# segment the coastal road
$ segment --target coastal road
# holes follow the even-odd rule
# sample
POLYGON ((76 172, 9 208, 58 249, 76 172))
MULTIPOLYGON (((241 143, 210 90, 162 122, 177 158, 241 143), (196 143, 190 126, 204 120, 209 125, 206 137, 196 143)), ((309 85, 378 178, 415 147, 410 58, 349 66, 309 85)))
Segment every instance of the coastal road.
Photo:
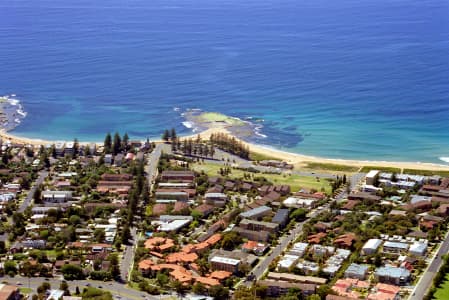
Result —
MULTIPOLYGON (((303 222, 297 223, 293 229, 287 234, 279 238, 279 242, 277 246, 273 249, 271 253, 263 259, 253 268, 252 273, 258 281, 266 271, 271 263, 278 257, 279 257, 284 250, 288 247, 290 243, 296 239, 298 235, 302 233, 303 225, 311 219, 315 217, 323 211, 329 209, 330 203, 324 205, 321 210, 315 210, 310 214, 308 219, 303 222)), ((249 287, 252 285, 252 281, 245 281, 244 284, 245 286, 249 287)))
POLYGON ((35 192, 37 188, 38 187, 42 184, 49 173, 46 171, 40 171, 38 177, 35 182, 35 183, 31 188, 22 204, 20 206, 18 210, 19 213, 23 213, 26 209, 27 207, 31 205, 34 195, 35 192))
POLYGON ((442 255, 448 254, 449 250, 449 232, 447 232, 444 240, 437 251, 428 267, 415 287, 410 297, 409 296, 409 300, 419 300, 423 299, 432 284, 433 279, 442 265, 443 263, 442 255))
MULTIPOLYGON (((76 280, 74 281, 66 281, 72 294, 74 294, 77 286, 82 293, 83 288, 89 286, 102 289, 103 290, 108 291, 113 295, 115 299, 126 299, 132 300, 151 299, 149 300, 165 299, 169 296, 153 296, 143 292, 135 290, 123 284, 113 281, 105 282, 89 280, 76 280)), ((15 278, 3 278, 2 283, 4 283, 32 289, 34 293, 37 293, 37 287, 41 285, 44 282, 48 282, 53 289, 58 289, 63 279, 51 278, 46 279, 41 277, 32 278, 20 277, 16 276, 15 278)))

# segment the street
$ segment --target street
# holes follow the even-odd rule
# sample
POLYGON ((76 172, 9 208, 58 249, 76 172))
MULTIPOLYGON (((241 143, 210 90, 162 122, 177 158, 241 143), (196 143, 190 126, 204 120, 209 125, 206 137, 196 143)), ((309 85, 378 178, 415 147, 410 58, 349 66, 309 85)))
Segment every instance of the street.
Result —
POLYGON ((438 250, 436 254, 433 258, 427 269, 421 277, 418 283, 415 287, 409 300, 419 300, 423 299, 430 287, 432 283, 433 279, 440 268, 443 262, 442 255, 449 253, 449 232, 445 235, 445 239, 438 250))
POLYGON ((35 192, 38 186, 39 186, 43 183, 45 179, 48 175, 49 173, 46 171, 42 171, 38 173, 40 174, 39 175, 35 182, 35 183, 31 188, 22 204, 20 206, 18 210, 19 213, 23 213, 26 209, 32 202, 34 195, 35 192))
MULTIPOLYGON (((102 289, 111 292, 115 299, 128 299, 132 300, 137 299, 149 299, 154 300, 167 298, 163 296, 153 296, 146 293, 135 290, 123 284, 113 281, 106 282, 87 280, 77 280, 73 281, 65 281, 68 283, 70 292, 74 294, 77 286, 82 293, 83 288, 89 286, 102 289)), ((17 276, 13 278, 7 277, 3 277, 2 283, 14 285, 18 285, 20 287, 30 288, 36 291, 38 286, 39 286, 44 282, 48 282, 53 289, 58 289, 63 279, 51 278, 46 279, 41 277, 33 277, 29 278, 17 276)))

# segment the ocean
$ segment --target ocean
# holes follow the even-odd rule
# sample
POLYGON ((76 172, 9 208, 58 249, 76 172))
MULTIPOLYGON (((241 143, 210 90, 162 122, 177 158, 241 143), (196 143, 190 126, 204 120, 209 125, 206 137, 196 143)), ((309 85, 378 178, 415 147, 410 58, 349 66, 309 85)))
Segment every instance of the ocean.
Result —
POLYGON ((58 140, 102 141, 106 132, 128 132, 132 138, 159 137, 164 128, 175 127, 180 134, 189 134, 191 130, 183 125, 182 111, 193 108, 219 112, 256 123, 260 129, 251 141, 288 151, 333 158, 445 163, 449 155, 449 2, 445 0, 345 0, 335 1, 313 0, 269 0, 259 1, 215 0, 110 0, 106 1, 68 0, 1 0, 0 8, 0 95, 16 94, 28 116, 11 132, 19 136, 58 140))

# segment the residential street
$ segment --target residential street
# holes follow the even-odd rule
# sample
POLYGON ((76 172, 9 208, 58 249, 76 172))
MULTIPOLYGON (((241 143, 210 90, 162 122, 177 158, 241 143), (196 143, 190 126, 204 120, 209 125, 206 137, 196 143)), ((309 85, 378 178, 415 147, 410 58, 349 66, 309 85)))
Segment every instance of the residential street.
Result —
POLYGON ((443 263, 442 256, 449 252, 449 232, 445 235, 445 239, 438 250, 436 254, 433 258, 427 269, 413 290, 412 294, 409 298, 409 300, 419 300, 423 299, 431 285, 432 281, 442 264, 443 263))
POLYGON ((35 192, 38 186, 42 184, 49 173, 46 171, 43 171, 39 172, 39 175, 35 182, 35 183, 31 188, 22 204, 20 206, 18 210, 19 213, 23 213, 26 209, 27 207, 31 205, 33 198, 35 192))
MULTIPOLYGON (((74 281, 66 281, 69 285, 70 293, 74 293, 77 286, 82 291, 84 287, 90 286, 109 291, 113 295, 115 299, 127 299, 134 300, 149 299, 154 300, 167 298, 167 296, 152 296, 146 293, 135 290, 121 283, 110 281, 111 282, 106 282, 87 280, 78 280, 74 281)), ((3 277, 2 283, 17 285, 28 288, 28 287, 36 291, 38 286, 39 286, 44 282, 50 283, 51 287, 55 289, 59 288, 62 279, 52 278, 47 279, 39 277, 26 278, 17 276, 13 278, 7 277, 3 277)))

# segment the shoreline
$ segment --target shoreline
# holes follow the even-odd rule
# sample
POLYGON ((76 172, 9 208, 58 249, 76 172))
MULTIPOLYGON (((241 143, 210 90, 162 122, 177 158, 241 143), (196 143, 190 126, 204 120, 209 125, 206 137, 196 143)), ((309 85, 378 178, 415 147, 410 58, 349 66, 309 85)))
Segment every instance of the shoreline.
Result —
MULTIPOLYGON (((325 163, 358 167, 368 166, 379 167, 392 167, 402 169, 411 169, 437 171, 449 171, 449 165, 423 162, 398 162, 390 161, 368 160, 358 160, 331 158, 321 157, 289 152, 262 145, 255 144, 244 141, 236 137, 240 141, 241 141, 249 148, 250 152, 256 153, 282 160, 288 163, 292 164, 296 167, 304 167, 305 164, 310 163, 325 163)), ((3 141, 6 140, 14 144, 39 146, 43 145, 44 146, 54 144, 56 141, 40 139, 28 138, 17 136, 8 132, 3 129, 0 129, 0 137, 3 141)), ((209 139, 210 135, 214 133, 223 133, 234 136, 225 126, 215 126, 200 132, 185 136, 182 138, 196 138, 199 134, 202 139, 209 139)), ((86 145, 91 143, 80 141, 80 145, 86 145)), ((93 142, 98 145, 102 145, 102 142, 93 142)), ((160 140, 155 140, 156 143, 164 142, 160 140)))

